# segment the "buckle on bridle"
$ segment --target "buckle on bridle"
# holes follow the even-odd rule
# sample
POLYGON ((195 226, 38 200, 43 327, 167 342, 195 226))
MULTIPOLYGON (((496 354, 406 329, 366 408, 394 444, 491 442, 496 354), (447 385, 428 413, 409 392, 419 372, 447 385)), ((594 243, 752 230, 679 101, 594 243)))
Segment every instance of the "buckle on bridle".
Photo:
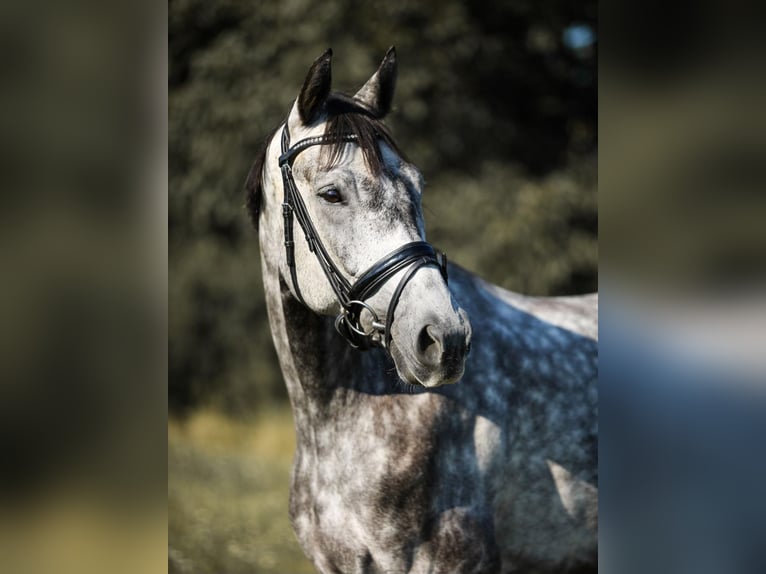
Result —
POLYGON ((343 306, 342 312, 336 317, 335 324, 336 331, 347 340, 355 348, 368 348, 375 344, 381 345, 380 340, 374 339, 375 335, 385 336, 386 325, 380 319, 375 311, 368 303, 358 300, 352 300, 343 306), (369 330, 363 330, 361 323, 361 318, 362 314, 365 310, 369 312, 372 318, 371 322, 371 326, 369 330))

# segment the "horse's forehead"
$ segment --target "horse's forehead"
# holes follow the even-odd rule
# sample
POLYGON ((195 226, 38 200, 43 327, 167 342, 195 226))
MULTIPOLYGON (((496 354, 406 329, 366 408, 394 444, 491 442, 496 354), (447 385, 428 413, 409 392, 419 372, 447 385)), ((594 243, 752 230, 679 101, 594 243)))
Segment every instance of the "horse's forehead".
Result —
POLYGON ((394 180, 404 178, 418 186, 422 185, 422 177, 416 168, 403 160, 400 156, 383 141, 379 141, 383 163, 383 172, 378 176, 374 176, 366 161, 362 150, 357 144, 346 144, 343 149, 338 161, 329 164, 325 160, 326 149, 321 146, 314 146, 306 149, 295 159, 294 170, 307 180, 322 179, 330 175, 340 174, 366 181, 386 179, 394 180))

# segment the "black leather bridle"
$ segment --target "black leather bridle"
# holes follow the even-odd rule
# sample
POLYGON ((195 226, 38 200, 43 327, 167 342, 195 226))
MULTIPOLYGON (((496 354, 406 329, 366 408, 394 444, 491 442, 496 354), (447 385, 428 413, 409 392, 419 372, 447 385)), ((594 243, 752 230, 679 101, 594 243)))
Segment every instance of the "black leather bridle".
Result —
POLYGON ((303 139, 291 146, 288 126, 286 122, 282 132, 279 165, 282 173, 284 197, 283 210, 286 259, 295 293, 300 301, 305 305, 297 280, 294 251, 293 222, 296 218, 305 235, 310 251, 314 253, 338 300, 342 309, 335 321, 335 327, 339 334, 345 338, 352 347, 365 350, 373 346, 381 346, 389 350, 395 309, 406 285, 420 268, 430 265, 438 266, 446 282, 447 278, 447 259, 444 253, 435 251, 429 243, 422 241, 410 242, 391 252, 371 266, 352 284, 345 278, 333 261, 321 240, 310 218, 305 204, 296 186, 292 173, 292 164, 298 154, 311 146, 330 144, 338 141, 353 143, 357 141, 355 134, 346 134, 337 138, 329 136, 320 136, 303 139), (381 322, 376 313, 365 300, 372 296, 394 275, 409 266, 409 268, 398 284, 387 309, 385 322, 381 322), (372 316, 371 330, 367 331, 361 326, 361 315, 366 309, 372 316))

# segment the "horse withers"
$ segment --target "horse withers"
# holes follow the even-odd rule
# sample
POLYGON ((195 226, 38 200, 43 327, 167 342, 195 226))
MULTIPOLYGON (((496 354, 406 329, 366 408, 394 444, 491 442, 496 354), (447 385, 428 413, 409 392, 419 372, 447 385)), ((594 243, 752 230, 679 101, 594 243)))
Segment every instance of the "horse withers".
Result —
POLYGON ((392 106, 397 70, 396 54, 392 47, 373 76, 352 96, 331 91, 331 50, 316 59, 289 114, 254 163, 247 182, 247 204, 260 238, 262 270, 271 330, 293 410, 297 439, 288 512, 302 549, 321 573, 482 573, 596 571, 597 536, 597 296, 536 298, 515 294, 492 285, 452 263, 426 242, 421 204, 422 176, 404 157, 382 121, 392 106))

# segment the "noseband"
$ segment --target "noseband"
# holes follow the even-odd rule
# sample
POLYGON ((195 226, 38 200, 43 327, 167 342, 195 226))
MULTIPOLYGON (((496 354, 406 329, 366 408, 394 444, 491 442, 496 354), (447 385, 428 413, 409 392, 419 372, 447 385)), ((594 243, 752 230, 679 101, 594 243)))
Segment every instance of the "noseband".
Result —
POLYGON ((381 346, 389 350, 395 309, 406 285, 421 267, 432 265, 438 266, 446 282, 447 278, 447 262, 445 253, 435 251, 429 243, 422 241, 410 242, 391 252, 371 266, 352 285, 343 275, 333 261, 321 240, 311 220, 305 204, 297 188, 292 172, 292 164, 298 154, 311 146, 331 144, 340 141, 353 144, 358 138, 353 134, 346 134, 336 138, 325 136, 310 137, 299 141, 291 147, 287 121, 282 132, 279 165, 282 173, 284 197, 282 206, 283 210, 286 259, 295 293, 300 301, 306 305, 298 285, 294 253, 293 222, 296 218, 304 233, 310 251, 314 253, 338 300, 342 309, 335 321, 335 327, 339 334, 345 338, 352 347, 365 350, 373 346, 381 346), (388 307, 385 322, 381 322, 374 310, 365 301, 376 293, 394 274, 408 267, 409 268, 398 284, 388 307), (370 330, 363 329, 361 319, 364 309, 371 313, 372 321, 370 330))

